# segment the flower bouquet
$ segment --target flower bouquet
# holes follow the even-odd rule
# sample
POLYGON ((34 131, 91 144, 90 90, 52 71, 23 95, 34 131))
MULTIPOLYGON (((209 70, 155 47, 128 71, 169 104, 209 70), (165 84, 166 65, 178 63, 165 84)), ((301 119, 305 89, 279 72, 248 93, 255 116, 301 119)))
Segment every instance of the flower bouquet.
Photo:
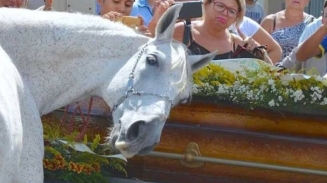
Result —
POLYGON ((110 155, 111 153, 110 148, 106 145, 99 144, 104 141, 99 134, 89 135, 84 135, 84 138, 82 142, 76 142, 75 138, 80 134, 76 131, 69 133, 64 126, 62 126, 52 118, 48 117, 42 119, 44 128, 45 153, 43 162, 45 179, 46 182, 58 181, 74 183, 95 183, 108 182, 108 178, 111 174, 111 172, 120 172, 126 175, 127 174, 125 170, 126 160, 122 156, 116 155, 110 155))
POLYGON ((327 79, 320 76, 313 75, 311 76, 300 74, 289 74, 287 71, 279 72, 276 68, 255 59, 235 59, 231 60, 214 61, 210 64, 193 75, 194 86, 193 91, 194 95, 199 96, 203 96, 212 98, 218 101, 227 101, 243 105, 251 109, 260 108, 265 108, 277 111, 285 111, 297 113, 316 113, 323 114, 323 111, 327 109, 327 79))

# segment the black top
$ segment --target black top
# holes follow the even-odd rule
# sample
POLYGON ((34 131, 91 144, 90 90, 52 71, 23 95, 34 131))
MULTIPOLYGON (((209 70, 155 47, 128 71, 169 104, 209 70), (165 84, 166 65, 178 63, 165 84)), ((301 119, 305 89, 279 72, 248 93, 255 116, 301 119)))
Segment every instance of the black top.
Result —
MULTIPOLYGON (((196 55, 202 55, 210 53, 210 51, 209 51, 205 48, 197 43, 193 40, 189 46, 188 47, 188 48, 191 53, 191 54, 196 55)), ((231 58, 231 57, 233 53, 232 51, 224 53, 220 54, 217 54, 214 58, 214 60, 227 59, 231 58)))
MULTIPOLYGON (((184 22, 185 28, 184 27, 184 32, 183 43, 188 46, 189 51, 194 55, 202 55, 210 53, 207 49, 195 42, 193 39, 191 31, 191 24, 187 22, 184 22)), ((227 59, 232 58, 230 57, 234 54, 233 53, 232 51, 224 53, 220 54, 219 54, 214 57, 214 60, 227 59)), ((233 46, 235 52, 235 42, 233 38, 233 46)))

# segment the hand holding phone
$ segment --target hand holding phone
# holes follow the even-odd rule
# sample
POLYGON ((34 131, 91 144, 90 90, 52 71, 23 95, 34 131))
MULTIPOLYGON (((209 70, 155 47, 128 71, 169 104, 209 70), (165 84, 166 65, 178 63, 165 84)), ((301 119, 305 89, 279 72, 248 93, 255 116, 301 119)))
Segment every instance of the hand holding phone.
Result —
POLYGON ((137 27, 141 25, 142 25, 142 21, 140 17, 126 16, 120 16, 122 17, 118 17, 117 20, 122 22, 124 24, 130 27, 137 27))

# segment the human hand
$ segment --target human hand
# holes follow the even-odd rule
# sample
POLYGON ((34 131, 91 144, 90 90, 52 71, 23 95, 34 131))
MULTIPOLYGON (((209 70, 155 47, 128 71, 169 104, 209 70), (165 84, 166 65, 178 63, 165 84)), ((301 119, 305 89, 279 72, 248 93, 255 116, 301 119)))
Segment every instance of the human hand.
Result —
POLYGON ((101 16, 104 18, 112 21, 117 21, 119 17, 121 17, 124 15, 121 13, 111 11, 101 16))
POLYGON ((247 50, 252 52, 254 49, 260 46, 260 44, 255 41, 252 37, 248 37, 244 35, 242 31, 238 28, 237 27, 237 31, 240 36, 243 40, 243 45, 247 50))
POLYGON ((142 16, 138 15, 138 17, 141 21, 141 24, 135 28, 137 29, 137 30, 143 34, 145 34, 145 35, 149 33, 150 32, 147 26, 143 25, 145 24, 144 20, 142 16))
POLYGON ((247 50, 252 52, 255 48, 257 48, 261 46, 260 44, 250 37, 248 37, 243 40, 243 44, 244 46, 247 50))
POLYGON ((153 8, 153 19, 159 20, 164 13, 168 10, 168 8, 174 4, 175 4, 175 1, 173 0, 157 0, 155 3, 154 7, 153 8))

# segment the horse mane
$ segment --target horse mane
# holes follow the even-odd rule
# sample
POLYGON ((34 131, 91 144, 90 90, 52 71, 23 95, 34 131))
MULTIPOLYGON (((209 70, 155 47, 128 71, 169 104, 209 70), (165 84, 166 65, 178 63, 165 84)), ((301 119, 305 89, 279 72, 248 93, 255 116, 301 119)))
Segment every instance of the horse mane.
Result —
MULTIPOLYGON (((186 59, 184 59, 180 57, 179 58, 174 64, 173 63, 171 69, 173 70, 176 68, 182 68, 181 72, 181 76, 180 80, 174 83, 171 84, 174 85, 180 90, 178 92, 182 93, 182 91, 187 90, 193 86, 191 86, 192 74, 192 70, 190 64, 187 64, 187 58, 186 59)), ((180 43, 179 41, 173 40, 172 43, 175 44, 179 45, 180 46, 176 49, 180 49, 181 53, 183 50, 187 50, 186 51, 185 55, 188 56, 190 53, 186 45, 180 43)))

